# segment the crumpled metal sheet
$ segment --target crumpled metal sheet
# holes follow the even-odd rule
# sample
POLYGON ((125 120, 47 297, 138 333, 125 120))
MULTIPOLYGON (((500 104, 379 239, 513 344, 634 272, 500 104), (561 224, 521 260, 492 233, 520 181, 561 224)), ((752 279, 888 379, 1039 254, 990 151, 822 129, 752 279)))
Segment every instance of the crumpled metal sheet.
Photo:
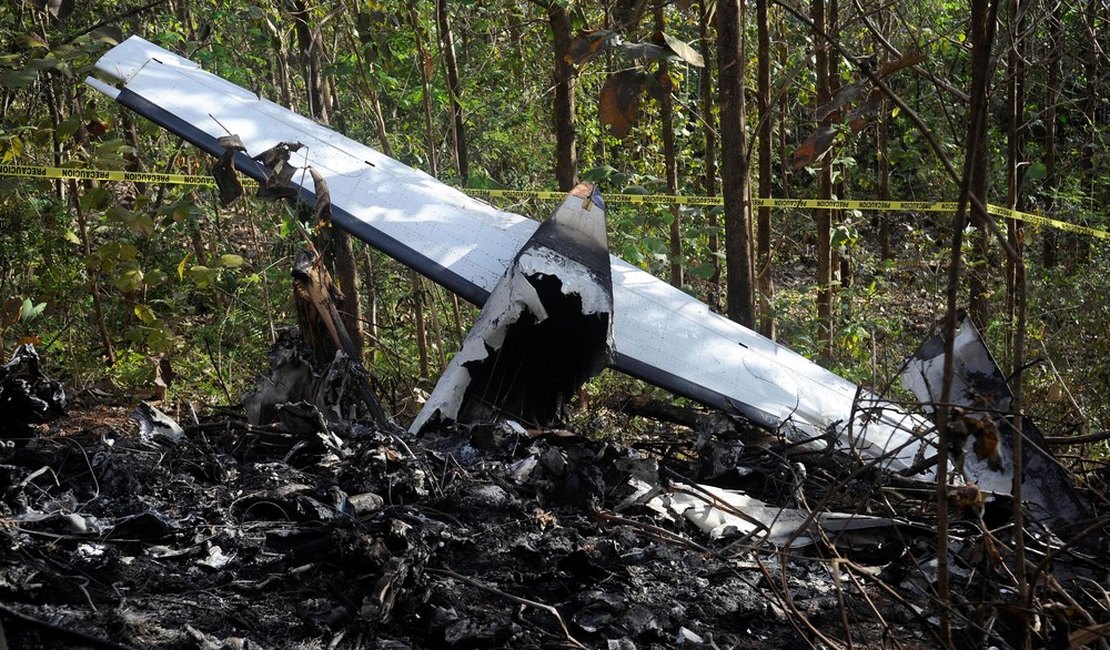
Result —
POLYGON ((458 353, 452 359, 410 429, 417 433, 429 424, 455 421, 469 424, 490 422, 506 416, 539 428, 555 425, 563 408, 582 384, 611 362, 613 294, 602 198, 592 184, 582 183, 569 194, 549 220, 544 221, 514 259, 487 301, 458 353))
POLYGON ((801 509, 774 506, 736 490, 729 490, 710 485, 697 485, 696 490, 682 483, 674 483, 669 490, 650 499, 645 505, 660 512, 669 511, 683 517, 713 539, 751 536, 753 542, 766 542, 780 548, 787 547, 794 549, 808 547, 825 537, 855 544, 870 540, 898 535, 897 527, 909 524, 892 518, 858 514, 827 511, 813 514, 801 509))
MULTIPOLYGON (((964 471, 982 490, 1002 494, 1011 494, 1014 471, 1012 441, 1015 431, 1011 419, 1013 393, 979 332, 970 319, 965 317, 959 322, 954 341, 953 383, 950 403, 966 408, 973 416, 990 418, 999 434, 999 462, 995 467, 969 450, 964 455, 964 471)), ((1024 441, 1023 449, 1024 473, 1022 492, 1033 516, 1054 530, 1059 531, 1086 522, 1090 510, 1074 490, 1071 479, 1048 450, 1044 438, 1031 417, 1022 417, 1024 441)), ((940 332, 923 344, 907 362, 902 375, 902 382, 930 412, 941 398, 944 360, 944 336, 940 332)))

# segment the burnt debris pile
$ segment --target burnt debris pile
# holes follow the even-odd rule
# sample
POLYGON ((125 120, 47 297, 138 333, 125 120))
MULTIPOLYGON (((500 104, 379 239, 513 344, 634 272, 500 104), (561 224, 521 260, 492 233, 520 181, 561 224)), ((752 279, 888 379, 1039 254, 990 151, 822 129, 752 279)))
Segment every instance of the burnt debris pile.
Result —
MULTIPOLYGON (((19 648, 684 648, 881 646, 934 647, 938 642, 933 485, 847 462, 834 451, 796 455, 776 437, 706 413, 689 418, 695 429, 677 429, 628 446, 557 430, 526 429, 511 422, 432 429, 415 436, 317 412, 310 426, 296 428, 288 417, 257 425, 241 412, 225 411, 200 419, 143 405, 128 419, 102 408, 28 428, 32 436, 0 451, 0 622, 8 647, 19 648)), ((971 645, 1014 644, 1024 626, 1049 648, 1096 636, 1106 621, 1105 573, 1098 560, 1099 531, 1072 545, 1030 525, 1026 532, 1034 607, 1017 604, 1007 505, 970 489, 952 494, 951 617, 959 640, 971 645)))

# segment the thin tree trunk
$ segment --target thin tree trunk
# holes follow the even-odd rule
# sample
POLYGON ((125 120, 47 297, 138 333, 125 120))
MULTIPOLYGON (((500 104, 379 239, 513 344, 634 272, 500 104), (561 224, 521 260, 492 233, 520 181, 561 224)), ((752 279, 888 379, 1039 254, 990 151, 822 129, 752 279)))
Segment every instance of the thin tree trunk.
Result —
POLYGON ((428 292, 430 298, 427 302, 429 309, 437 356, 439 364, 437 370, 437 375, 443 371, 446 367, 445 339, 441 322, 439 305, 436 299, 438 292, 438 287, 433 283, 425 281, 424 286, 429 287, 428 292))
POLYGON ((321 52, 322 44, 315 39, 309 21, 310 13, 305 4, 304 0, 294 0, 291 15, 294 20, 295 30, 305 69, 305 82, 309 107, 309 113, 312 118, 323 124, 330 124, 327 104, 325 98, 324 82, 322 78, 321 52))
POLYGON ((745 136, 744 60, 741 31, 741 11, 743 0, 724 0, 717 5, 717 27, 719 54, 718 68, 721 124, 722 156, 721 174, 725 216, 727 291, 727 314, 729 318, 750 328, 755 328, 755 312, 751 207, 748 188, 748 161, 745 136))
MULTIPOLYGON (((672 87, 667 60, 663 58, 659 63, 657 78, 662 89, 660 117, 662 124, 665 172, 668 194, 677 195, 678 188, 675 143, 672 87)), ((680 209, 678 205, 671 205, 672 218, 669 231, 670 245, 670 282, 673 286, 681 288, 684 282, 683 273, 683 249, 681 235, 680 209)), ((656 32, 661 33, 665 31, 663 0, 654 0, 654 20, 656 32)))
POLYGON ((414 314, 420 373, 419 377, 427 380, 430 376, 430 367, 427 343, 427 333, 424 309, 424 279, 417 271, 411 270, 410 275, 413 290, 414 314))
MULTIPOLYGON (((712 51, 709 33, 710 29, 708 9, 706 0, 699 0, 699 34, 703 49, 703 58, 706 66, 700 70, 700 93, 702 117, 705 123, 705 167, 703 181, 704 190, 707 196, 717 196, 717 146, 713 115, 712 74, 712 51)), ((710 229, 708 243, 713 269, 707 301, 712 308, 719 308, 720 300, 720 271, 719 256, 720 244, 717 232, 718 226, 717 211, 707 207, 706 212, 710 229)))
POLYGON ((426 152, 429 172, 434 178, 439 176, 436 151, 436 140, 434 132, 430 88, 430 76, 433 68, 429 64, 431 60, 424 47, 423 32, 421 28, 417 11, 415 5, 410 12, 410 16, 414 32, 419 61, 418 62, 422 88, 422 100, 424 116, 426 152))
MULTIPOLYGON (((1007 52, 1008 68, 1007 98, 1009 111, 1007 133, 1007 192, 1008 205, 1012 210, 1022 210, 1022 185, 1024 174, 1023 158, 1024 154, 1024 131, 1022 127, 1025 117, 1024 59, 1023 16, 1025 9, 1021 0, 1011 0, 1009 47, 1007 52)), ((1017 293, 1017 272, 1020 260, 1007 259, 1006 270, 1008 324, 1005 329, 1006 349, 1012 363, 1018 356, 1014 347, 1014 329, 1016 325, 1017 293)), ((1022 255, 1024 235, 1022 223, 1014 219, 1007 219, 1007 236, 1011 246, 1018 254, 1022 255)), ((1010 364, 1010 373, 1014 372, 1016 367, 1010 364)))
POLYGON ((555 87, 553 113, 556 141, 555 173, 560 191, 569 191, 577 184, 577 161, 575 133, 576 110, 574 92, 575 82, 574 69, 565 59, 569 51, 572 35, 570 20, 565 7, 552 1, 548 8, 548 20, 554 40, 554 83, 555 87))
MULTIPOLYGON (((1092 213, 1099 211, 1096 193, 1097 174, 1095 169, 1094 156, 1099 147, 1100 135, 1097 113, 1099 98, 1097 87, 1099 68, 1099 47, 1097 25, 1100 15, 1100 0, 1089 0, 1086 15, 1086 31, 1087 41, 1085 66, 1086 86, 1086 100, 1084 108, 1084 115, 1088 138, 1082 149, 1080 164, 1082 188, 1087 195, 1089 208, 1092 213)), ((1075 237, 1076 249, 1071 261, 1077 263, 1086 262, 1089 252, 1089 240, 1085 237, 1075 237)))
MULTIPOLYGON (((1026 278, 1024 262, 1024 230, 1022 222, 1011 218, 1007 223, 1008 239, 1017 256, 1007 258, 1007 301, 1009 321, 1005 329, 1012 377, 1013 400, 1011 405, 1015 430, 1011 440, 1013 455, 1014 475, 1012 483, 1015 561, 1019 604, 1027 604, 1027 574, 1025 563, 1023 492, 1023 418, 1022 414, 1024 350, 1026 329, 1026 278)), ((1025 3, 1021 0, 1011 0, 1008 95, 1010 112, 1007 135, 1009 208, 1018 210, 1022 208, 1022 186, 1025 167, 1021 165, 1024 154, 1025 52, 1024 23, 1025 3)), ((1019 631, 1021 642, 1019 647, 1025 650, 1030 647, 1029 626, 1022 626, 1019 631)))
MULTIPOLYGON (((758 58, 758 74, 757 87, 759 127, 758 134, 759 197, 770 198, 772 191, 771 183, 773 123, 770 82, 770 36, 768 12, 769 0, 757 0, 758 58)), ((757 260, 759 292, 760 333, 769 338, 775 339, 775 321, 771 305, 774 294, 771 249, 771 207, 763 206, 758 209, 757 260)))
MULTIPOLYGON (((1051 216, 1053 212, 1058 181, 1057 174, 1057 109, 1056 105, 1059 99, 1060 50, 1062 46, 1061 35, 1062 20, 1059 14, 1067 9, 1062 3, 1057 10, 1048 12, 1047 20, 1048 36, 1047 46, 1049 54, 1046 101, 1044 149, 1045 155, 1045 213, 1051 216)), ((1057 264, 1057 236, 1055 228, 1045 228, 1042 246, 1042 263, 1046 269, 1053 269, 1057 264)))
MULTIPOLYGON (((889 130, 888 103, 884 100, 881 105, 878 125, 877 148, 877 154, 879 165, 879 196, 881 200, 890 200, 889 130)), ((881 256, 884 261, 893 259, 891 245, 891 215, 884 210, 879 213, 879 233, 881 256)))
MULTIPOLYGON (((832 266, 831 243, 831 210, 817 208, 815 212, 817 247, 817 298, 818 336, 821 358, 827 362, 832 360, 832 266)), ((831 99, 829 56, 829 45, 819 33, 815 33, 816 103, 819 107, 831 99)), ((823 163, 818 178, 818 199, 830 199, 832 195, 832 186, 830 154, 823 163)), ((825 0, 812 0, 811 17, 815 31, 826 32, 825 0)), ((819 124, 822 128, 831 125, 832 116, 828 116, 819 124)))
POLYGON ((948 558, 949 526, 948 507, 949 461, 949 405, 952 393, 954 361, 954 345, 962 264, 963 232, 967 222, 967 211, 976 175, 986 176, 976 171, 980 158, 978 150, 987 148, 987 135, 988 89, 992 72, 990 64, 998 0, 973 0, 971 4, 972 82, 970 95, 969 128, 966 143, 968 149, 961 183, 959 203, 952 229, 951 255, 946 293, 945 348, 941 399, 937 407, 938 451, 936 498, 937 520, 937 602, 939 606, 940 636, 946 647, 953 647, 948 558))
MULTIPOLYGON (((782 198, 792 198, 792 187, 791 180, 793 172, 790 162, 790 148, 788 139, 787 128, 779 129, 780 166, 781 192, 782 198)), ((788 68, 791 54, 789 46, 784 39, 776 50, 779 68, 784 70, 788 68)), ((786 18, 783 12, 777 12, 776 33, 784 33, 786 18)), ((783 123, 790 123, 791 117, 788 113, 788 108, 783 106, 783 123)))
MULTIPOLYGON (((832 289, 834 294, 841 288, 851 287, 852 276, 851 260, 849 255, 841 255, 836 249, 831 249, 831 271, 834 276, 832 289)), ((828 58, 830 96, 835 96, 841 88, 840 73, 840 55, 833 55, 828 58)), ((838 0, 829 0, 827 15, 829 34, 834 39, 840 40, 839 23, 839 7, 838 0)), ((848 186, 848 167, 841 165, 838 179, 833 188, 835 196, 840 200, 845 200, 849 197, 848 186)), ((846 212, 838 209, 835 213, 837 224, 843 224, 846 218, 846 212)), ((839 110, 833 118, 837 123, 841 120, 841 114, 839 110)), ((830 152, 830 160, 835 158, 834 152, 830 152)), ((850 307, 850 301, 844 307, 850 307)))
MULTIPOLYGON (((972 209, 971 222, 976 228, 974 248, 975 254, 968 270, 968 282, 969 292, 968 313, 975 325, 981 330, 986 328, 991 315, 987 289, 989 273, 994 266, 991 262, 991 239, 992 235, 988 221, 991 217, 972 209)), ((974 148, 976 158, 972 170, 970 193, 985 205, 988 199, 989 157, 989 131, 985 125, 980 132, 984 142, 974 148)), ((965 146, 970 152, 972 145, 968 142, 965 146)), ((993 25, 991 29, 991 43, 993 44, 993 25)), ((987 116, 983 114, 982 119, 986 120, 987 116)), ((990 56, 989 50, 984 56, 990 56)), ((981 40, 986 35, 980 35, 981 40)))
POLYGON ((465 133, 463 111, 459 100, 461 96, 461 86, 452 30, 450 22, 447 0, 436 0, 436 14, 440 43, 447 74, 448 86, 452 116, 452 131, 456 169, 463 187, 469 183, 469 166, 467 141, 465 133))
POLYGON ((508 29, 513 56, 513 60, 510 65, 514 81, 519 82, 523 81, 523 66, 526 59, 523 43, 523 33, 524 27, 523 22, 524 16, 521 5, 514 0, 507 0, 504 4, 505 10, 508 15, 508 29))
MULTIPOLYGON (((88 271, 88 288, 91 295, 98 332, 104 352, 107 365, 111 366, 115 364, 116 359, 113 346, 106 325, 100 293, 100 288, 93 271, 88 271)), ((70 197, 77 218, 78 230, 86 258, 90 258, 92 254, 92 246, 88 231, 86 214, 80 204, 80 196, 77 190, 77 183, 73 180, 69 180, 70 197)))
POLYGON ((373 263, 369 246, 363 246, 362 251, 363 273, 365 280, 365 285, 369 288, 368 295, 370 304, 368 318, 365 330, 369 338, 364 355, 368 360, 369 366, 372 370, 376 362, 379 345, 378 314, 378 294, 373 273, 373 263))

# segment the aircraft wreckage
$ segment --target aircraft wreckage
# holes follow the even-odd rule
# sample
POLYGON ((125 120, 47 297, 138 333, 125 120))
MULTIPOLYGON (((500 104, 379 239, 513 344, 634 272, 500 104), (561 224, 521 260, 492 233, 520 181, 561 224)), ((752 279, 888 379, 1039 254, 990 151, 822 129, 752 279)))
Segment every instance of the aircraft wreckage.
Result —
MULTIPOLYGON (((212 155, 234 159, 235 168, 263 182, 272 171, 250 157, 285 143, 298 143, 297 161, 327 181, 335 224, 476 305, 489 304, 414 425, 415 430, 431 420, 481 417, 473 404, 495 401, 528 420, 549 420, 551 405, 536 406, 520 388, 488 387, 490 360, 511 357, 523 373, 535 362, 504 351, 522 321, 540 325, 552 312, 575 314, 568 322, 551 321, 558 327, 583 327, 582 333, 563 338, 563 344, 577 344, 587 360, 567 370, 547 392, 566 397, 573 386, 610 359, 617 370, 780 433, 788 442, 819 449, 831 446, 865 462, 876 462, 887 471, 905 473, 935 454, 934 426, 927 418, 907 412, 744 327, 712 312, 707 305, 614 256, 599 265, 605 246, 603 203, 592 186, 579 186, 545 225, 494 207, 204 70, 190 61, 134 36, 105 53, 87 84, 212 155), (239 137, 234 153, 219 141, 233 134, 239 137), (586 251, 586 259, 576 259, 570 250, 586 251), (572 309, 555 305, 576 298, 572 309)), ((1058 512, 1059 477, 1047 472, 1025 478, 1043 484, 1025 494, 1038 500, 1041 512, 1058 512)), ((988 490, 1009 493, 1009 466, 988 481, 978 464, 970 474, 988 490)), ((927 377, 939 359, 934 346, 917 354, 917 378, 927 377)), ((288 179, 301 198, 310 202, 315 196, 307 174, 296 173, 288 179)), ((935 377, 919 381, 922 399, 935 399, 935 377)), ((923 468, 916 476, 928 480, 933 470, 923 468)), ((1002 435, 1003 460, 1010 445, 1002 435)), ((1066 503, 1075 501, 1066 483, 1066 503)))

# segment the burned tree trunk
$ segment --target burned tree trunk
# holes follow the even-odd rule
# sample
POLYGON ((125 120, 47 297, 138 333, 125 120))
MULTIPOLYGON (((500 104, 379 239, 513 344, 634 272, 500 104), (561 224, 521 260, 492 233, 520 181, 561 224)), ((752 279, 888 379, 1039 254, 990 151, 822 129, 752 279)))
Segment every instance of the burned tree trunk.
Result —
MULTIPOLYGON (((349 234, 331 226, 329 217, 326 223, 317 223, 318 233, 315 244, 319 248, 343 290, 337 306, 357 356, 353 357, 360 359, 364 344, 361 320, 361 309, 357 267, 349 234)), ((296 0, 292 12, 301 53, 305 60, 305 83, 312 117, 322 124, 329 124, 331 90, 322 74, 323 43, 309 24, 310 12, 302 0, 296 0)))
POLYGON ((337 358, 337 352, 342 352, 351 362, 350 370, 355 376, 356 389, 361 400, 369 410, 371 417, 379 426, 386 427, 390 425, 388 418, 373 392, 361 360, 361 350, 356 347, 336 306, 341 300, 342 294, 334 284, 321 258, 314 248, 310 247, 298 255, 293 268, 293 292, 299 328, 303 339, 310 350, 315 369, 324 369, 337 358))

